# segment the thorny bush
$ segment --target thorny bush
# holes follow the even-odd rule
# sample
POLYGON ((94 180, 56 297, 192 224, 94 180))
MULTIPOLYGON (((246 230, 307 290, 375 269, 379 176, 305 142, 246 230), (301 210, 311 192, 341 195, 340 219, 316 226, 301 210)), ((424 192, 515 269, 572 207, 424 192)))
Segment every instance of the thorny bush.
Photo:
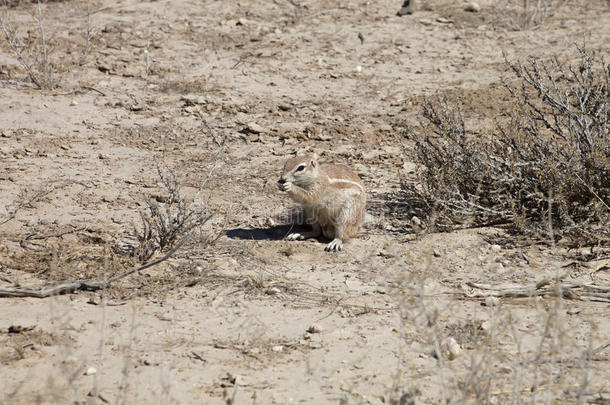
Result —
POLYGON ((507 62, 519 85, 515 88, 505 83, 516 104, 487 139, 469 132, 459 111, 451 107, 446 100, 427 101, 423 105, 423 114, 432 130, 418 132, 407 129, 407 136, 415 142, 415 159, 421 166, 416 181, 404 181, 402 189, 404 203, 413 206, 412 213, 427 219, 428 224, 442 230, 471 226, 506 224, 515 231, 538 238, 564 239, 569 245, 610 246, 610 138, 608 129, 610 85, 610 65, 597 61, 592 53, 579 49, 579 58, 575 65, 566 66, 555 59, 548 61, 533 59, 524 64, 507 62))

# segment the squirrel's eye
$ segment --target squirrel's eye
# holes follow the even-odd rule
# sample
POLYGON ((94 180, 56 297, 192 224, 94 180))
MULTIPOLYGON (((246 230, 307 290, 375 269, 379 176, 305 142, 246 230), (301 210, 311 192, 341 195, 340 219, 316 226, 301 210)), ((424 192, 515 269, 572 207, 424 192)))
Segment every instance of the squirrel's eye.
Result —
POLYGON ((297 172, 301 171, 305 169, 306 165, 301 165, 297 167, 296 172, 297 172))

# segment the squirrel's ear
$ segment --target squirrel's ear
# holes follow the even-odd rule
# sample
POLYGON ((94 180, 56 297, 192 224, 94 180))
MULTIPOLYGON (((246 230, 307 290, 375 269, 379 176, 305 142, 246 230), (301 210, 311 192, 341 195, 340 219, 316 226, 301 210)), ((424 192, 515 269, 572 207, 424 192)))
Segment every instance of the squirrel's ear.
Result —
POLYGON ((316 167, 318 159, 318 157, 317 153, 313 153, 311 156, 310 163, 314 168, 316 167))

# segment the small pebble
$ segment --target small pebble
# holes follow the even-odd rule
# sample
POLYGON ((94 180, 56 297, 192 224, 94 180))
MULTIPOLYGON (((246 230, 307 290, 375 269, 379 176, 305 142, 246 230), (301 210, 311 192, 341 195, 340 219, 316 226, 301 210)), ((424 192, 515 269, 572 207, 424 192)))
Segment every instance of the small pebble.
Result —
POLYGON ((94 367, 90 367, 85 371, 84 375, 95 375, 97 373, 97 369, 94 367))
POLYGON ((462 348, 460 346, 453 337, 449 337, 444 343, 443 346, 443 350, 445 354, 449 360, 453 360, 458 357, 461 353, 462 352, 462 348))
POLYGON ((249 132, 257 134, 266 132, 266 130, 261 126, 256 123, 252 122, 247 124, 246 128, 249 132))
POLYGON ((485 332, 489 332, 491 329, 492 325, 491 321, 487 320, 481 323, 481 330, 485 332))
POLYGON ((319 333, 323 332, 323 328, 321 325, 317 324, 312 324, 307 330, 307 332, 314 334, 315 333, 319 333))
POLYGON ((180 100, 184 102, 185 106, 193 106, 201 104, 207 104, 207 99, 203 96, 187 95, 183 95, 180 100))
POLYGON ((355 72, 358 73, 362 72, 362 67, 361 65, 357 65, 355 68, 355 72))
POLYGON ((269 288, 264 292, 268 295, 276 295, 280 293, 282 291, 278 288, 276 287, 272 287, 270 288, 269 288))
POLYGON ((499 298, 490 296, 485 298, 485 306, 490 307, 495 307, 498 305, 499 301, 499 298))
POLYGON ((283 352, 284 348, 283 346, 279 345, 277 346, 273 346, 271 349, 272 351, 277 353, 279 352, 283 352))
POLYGON ((70 103, 70 106, 74 106, 78 105, 78 102, 74 100, 73 99, 70 103))
POLYGON ((468 12, 478 12, 481 10, 481 6, 477 3, 475 2, 471 2, 467 4, 464 10, 468 12))

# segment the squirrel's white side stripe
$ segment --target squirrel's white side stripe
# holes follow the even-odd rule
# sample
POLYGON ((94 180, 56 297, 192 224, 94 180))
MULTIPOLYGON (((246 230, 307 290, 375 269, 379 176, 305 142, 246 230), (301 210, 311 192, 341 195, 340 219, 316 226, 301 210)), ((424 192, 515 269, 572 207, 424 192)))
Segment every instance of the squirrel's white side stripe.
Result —
POLYGON ((331 178, 329 177, 328 179, 330 184, 335 183, 348 183, 354 185, 358 187, 363 191, 364 191, 364 189, 362 185, 354 181, 346 179, 335 178, 331 178))

